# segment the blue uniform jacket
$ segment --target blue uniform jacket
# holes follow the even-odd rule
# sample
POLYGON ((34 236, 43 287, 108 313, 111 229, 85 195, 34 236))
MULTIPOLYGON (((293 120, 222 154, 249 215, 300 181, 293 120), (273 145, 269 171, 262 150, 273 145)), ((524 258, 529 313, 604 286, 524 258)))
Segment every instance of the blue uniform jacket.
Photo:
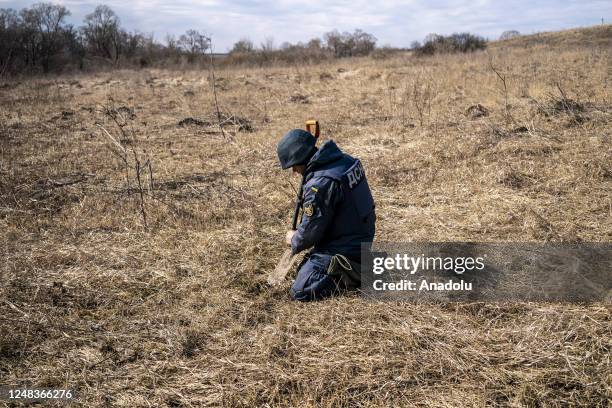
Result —
POLYGON ((302 219, 292 240, 292 250, 294 254, 313 246, 313 253, 330 254, 342 254, 358 262, 360 258, 361 243, 366 242, 371 243, 375 233, 375 217, 374 202, 360 161, 342 152, 332 140, 323 144, 307 164, 303 192, 303 208, 302 219))

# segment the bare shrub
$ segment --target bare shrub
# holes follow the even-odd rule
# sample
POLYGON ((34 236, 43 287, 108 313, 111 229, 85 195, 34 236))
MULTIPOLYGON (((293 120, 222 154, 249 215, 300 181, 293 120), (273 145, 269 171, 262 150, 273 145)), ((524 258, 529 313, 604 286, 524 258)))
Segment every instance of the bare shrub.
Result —
POLYGON ((521 35, 519 31, 515 30, 508 30, 506 31, 505 31, 500 35, 499 40, 507 40, 518 37, 521 35))
POLYGON ((341 33, 336 30, 324 34, 324 40, 327 46, 333 53, 337 57, 346 57, 363 55, 367 55, 373 51, 375 47, 377 39, 371 34, 367 33, 357 28, 353 33, 345 32, 341 33))
POLYGON ((412 46, 416 56, 420 56, 431 55, 441 53, 467 53, 485 49, 487 45, 486 41, 483 37, 469 33, 456 33, 449 36, 444 36, 436 34, 429 34, 425 39, 422 45, 414 42, 412 46))
POLYGON ((255 49, 253 42, 251 40, 247 38, 243 38, 234 44, 230 53, 249 53, 254 51, 255 49))
POLYGON ((432 102, 435 97, 436 93, 433 79, 428 75, 423 72, 419 72, 407 85, 404 90, 404 100, 409 102, 408 106, 413 109, 416 113, 420 126, 423 126, 431 114, 432 102))
POLYGON ((129 121, 136 117, 132 114, 128 116, 122 114, 122 108, 118 109, 112 106, 112 100, 109 105, 104 107, 104 112, 113 122, 121 137, 114 136, 105 128, 98 123, 98 127, 108 139, 110 143, 108 146, 109 150, 120 160, 123 165, 126 186, 125 189, 129 197, 133 191, 133 184, 136 190, 139 210, 142 219, 144 231, 149 230, 149 221, 147 215, 147 197, 153 194, 154 184, 152 162, 145 149, 139 146, 139 140, 134 132, 131 128, 129 121), (145 181, 143 174, 147 174, 149 180, 145 181))

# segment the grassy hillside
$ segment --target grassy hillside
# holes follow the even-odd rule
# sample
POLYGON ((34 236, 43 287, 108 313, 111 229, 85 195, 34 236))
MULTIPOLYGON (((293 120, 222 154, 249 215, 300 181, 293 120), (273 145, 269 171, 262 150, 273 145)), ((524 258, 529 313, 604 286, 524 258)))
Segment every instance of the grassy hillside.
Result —
POLYGON ((286 287, 271 289, 263 283, 284 248, 282 240, 291 218, 295 180, 278 168, 274 145, 283 133, 312 117, 321 120, 323 139, 333 138, 341 148, 363 160, 377 205, 377 240, 610 242, 612 238, 611 48, 582 45, 579 40, 566 47, 523 48, 517 39, 512 47, 492 46, 487 53, 422 58, 398 57, 388 60, 350 59, 313 67, 216 71, 219 106, 225 123, 220 133, 208 72, 139 71, 6 83, 0 94, 0 383, 77 388, 80 406, 486 406, 605 406, 612 395, 610 356, 612 330, 610 304, 435 304, 375 303, 354 295, 311 304, 291 303, 286 287), (491 65, 506 79, 505 87, 491 65))
POLYGON ((612 25, 607 24, 605 25, 600 25, 584 28, 579 28, 553 32, 545 32, 522 36, 504 41, 495 41, 489 44, 494 48, 503 47, 530 47, 539 45, 551 48, 562 47, 576 47, 580 48, 595 47, 601 47, 608 48, 612 46, 612 25))

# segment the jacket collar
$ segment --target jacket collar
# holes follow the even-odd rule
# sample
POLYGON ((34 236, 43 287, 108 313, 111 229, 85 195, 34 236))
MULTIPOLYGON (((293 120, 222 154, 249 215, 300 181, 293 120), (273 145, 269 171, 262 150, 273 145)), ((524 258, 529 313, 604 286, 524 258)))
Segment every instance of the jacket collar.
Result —
POLYGON ((338 147, 333 140, 329 140, 324 143, 312 157, 309 161, 307 165, 306 171, 311 172, 316 170, 328 164, 336 161, 343 157, 343 153, 338 147))

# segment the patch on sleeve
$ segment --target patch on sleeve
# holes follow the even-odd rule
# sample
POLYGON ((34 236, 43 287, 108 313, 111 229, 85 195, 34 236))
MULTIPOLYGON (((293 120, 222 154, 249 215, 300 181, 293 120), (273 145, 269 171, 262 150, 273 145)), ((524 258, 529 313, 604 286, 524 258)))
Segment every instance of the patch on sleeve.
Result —
POLYGON ((312 202, 308 202, 304 204, 304 213, 306 216, 311 217, 314 213, 314 203, 312 202))

